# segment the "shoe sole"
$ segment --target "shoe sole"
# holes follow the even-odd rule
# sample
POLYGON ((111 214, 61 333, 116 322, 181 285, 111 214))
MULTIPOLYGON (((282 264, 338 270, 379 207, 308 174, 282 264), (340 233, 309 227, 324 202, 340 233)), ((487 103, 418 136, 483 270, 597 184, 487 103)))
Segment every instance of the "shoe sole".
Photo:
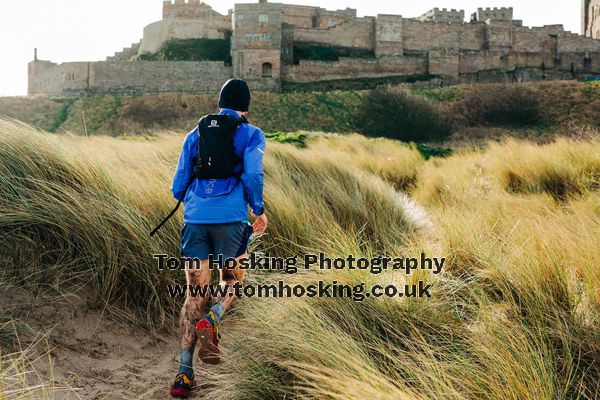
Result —
POLYGON ((201 328, 196 330, 197 335, 200 348, 198 352, 198 356, 200 360, 211 365, 215 365, 220 363, 220 351, 217 346, 214 345, 212 341, 213 334, 213 330, 208 328, 201 328))
POLYGON ((191 391, 185 392, 184 388, 171 389, 170 394, 172 397, 185 399, 189 397, 193 388, 195 384, 195 381, 191 381, 190 390, 191 391))
POLYGON ((179 390, 174 390, 172 389, 170 393, 170 395, 174 398, 181 398, 185 399, 189 397, 190 393, 186 393, 183 389, 179 390))

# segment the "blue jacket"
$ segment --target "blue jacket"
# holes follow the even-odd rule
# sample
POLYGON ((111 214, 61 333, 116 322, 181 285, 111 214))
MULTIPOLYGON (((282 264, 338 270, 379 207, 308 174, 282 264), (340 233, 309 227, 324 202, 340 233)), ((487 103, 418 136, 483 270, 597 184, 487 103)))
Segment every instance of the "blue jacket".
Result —
MULTIPOLYGON (((237 173, 242 172, 241 177, 232 177, 224 179, 195 179, 188 190, 183 199, 184 207, 184 222, 194 224, 228 223, 248 220, 248 204, 256 216, 264 213, 263 194, 263 168, 262 164, 266 143, 264 133, 258 128, 250 124, 242 123, 234 136, 234 147, 235 153, 243 162, 235 168, 237 173)), ((193 158, 198 155, 199 132, 197 127, 186 136, 171 188, 174 197, 178 200, 184 196, 184 191, 193 173, 193 158)), ((238 115, 235 111, 223 108, 220 114, 238 115)))

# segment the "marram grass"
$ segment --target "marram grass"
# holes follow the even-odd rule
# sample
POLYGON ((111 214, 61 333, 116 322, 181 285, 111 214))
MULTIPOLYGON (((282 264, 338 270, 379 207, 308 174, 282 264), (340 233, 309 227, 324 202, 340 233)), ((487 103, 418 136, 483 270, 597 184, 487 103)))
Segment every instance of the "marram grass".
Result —
MULTIPOLYGON (((259 250, 281 256, 320 250, 331 255, 410 255, 422 251, 447 257, 443 276, 388 274, 374 275, 361 271, 311 272, 294 275, 249 273, 248 282, 268 282, 282 278, 292 283, 334 279, 345 283, 414 282, 421 279, 433 285, 432 299, 368 299, 361 303, 339 299, 241 299, 224 321, 224 363, 218 368, 198 371, 199 379, 227 383, 209 387, 207 395, 216 399, 549 399, 595 399, 600 397, 600 240, 600 196, 598 182, 600 143, 562 140, 543 146, 511 141, 489 146, 486 150, 460 152, 444 159, 423 160, 415 148, 387 140, 371 140, 356 136, 310 135, 305 148, 270 142, 266 160, 266 200, 271 224, 268 234, 260 239, 259 250), (396 190, 405 190, 427 208, 435 230, 424 236, 396 190)), ((150 256, 154 251, 177 253, 180 216, 170 222, 156 238, 150 239, 147 233, 174 204, 168 189, 183 135, 164 134, 150 139, 87 138, 49 135, 12 121, 0 121, 0 194, 3 271, 2 278, 26 287, 49 287, 59 290, 87 289, 95 300, 135 313, 149 324, 169 326, 179 305, 162 290, 167 282, 181 281, 181 275, 158 271, 150 256)), ((11 374, 10 363, 4 362, 1 375, 11 374)))

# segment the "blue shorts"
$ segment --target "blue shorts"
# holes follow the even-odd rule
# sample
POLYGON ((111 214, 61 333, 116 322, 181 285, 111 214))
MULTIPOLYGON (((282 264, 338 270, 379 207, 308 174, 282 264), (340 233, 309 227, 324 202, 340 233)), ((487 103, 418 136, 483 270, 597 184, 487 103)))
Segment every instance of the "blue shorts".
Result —
POLYGON ((252 236, 252 226, 247 222, 237 222, 233 223, 205 224, 196 224, 184 223, 181 233, 181 256, 189 258, 196 258, 202 260, 207 260, 211 254, 215 260, 222 254, 224 261, 228 258, 236 258, 247 252, 252 236))

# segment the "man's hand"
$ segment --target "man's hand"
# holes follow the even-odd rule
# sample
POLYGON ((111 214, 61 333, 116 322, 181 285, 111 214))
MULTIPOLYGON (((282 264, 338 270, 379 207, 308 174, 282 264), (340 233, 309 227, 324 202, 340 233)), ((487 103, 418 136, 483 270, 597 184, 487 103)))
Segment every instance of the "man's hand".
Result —
POLYGON ((256 218, 252 226, 253 228, 253 232, 256 234, 262 234, 266 231, 268 223, 268 220, 264 212, 261 216, 255 216, 252 212, 252 216, 256 218))

